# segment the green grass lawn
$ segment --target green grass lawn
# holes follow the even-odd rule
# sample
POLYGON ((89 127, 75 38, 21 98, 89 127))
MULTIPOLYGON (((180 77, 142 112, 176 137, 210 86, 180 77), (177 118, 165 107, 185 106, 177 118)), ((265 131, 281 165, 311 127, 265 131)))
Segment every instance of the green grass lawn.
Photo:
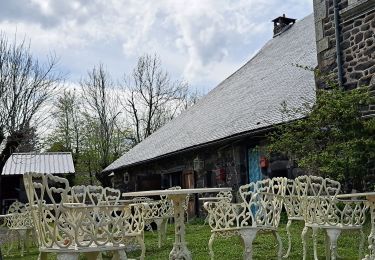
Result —
MULTIPOLYGON (((194 259, 200 260, 209 259, 208 250, 208 242, 210 235, 210 229, 208 225, 203 225, 202 220, 192 221, 187 225, 186 236, 189 248, 194 259)), ((146 252, 146 259, 155 260, 168 259, 169 253, 172 248, 174 239, 174 226, 169 224, 167 236, 167 240, 160 250, 157 245, 157 232, 145 232, 146 252)), ((215 259, 224 260, 242 259, 243 248, 239 237, 232 237, 228 238, 217 238, 214 243, 215 259)), ((253 252, 254 259, 276 259, 277 249, 277 244, 275 238, 270 234, 259 234, 253 244, 254 254, 253 252)), ((340 236, 339 243, 339 255, 344 259, 358 259, 358 250, 360 238, 359 232, 352 232, 346 231, 340 236)), ((295 222, 292 226, 292 251, 289 259, 302 259, 302 244, 300 236, 303 227, 302 223, 295 222)), ((37 259, 38 252, 37 248, 31 248, 30 252, 26 253, 24 257, 20 257, 18 250, 13 250, 12 255, 7 256, 3 259, 37 259)), ((325 259, 324 246, 324 233, 321 231, 318 238, 318 251, 319 259, 325 259)), ((285 221, 282 221, 279 231, 283 241, 284 249, 287 247, 287 237, 285 229, 285 221)), ((309 239, 308 252, 309 259, 313 259, 313 255, 311 233, 310 229, 308 235, 309 239)), ((367 253, 367 239, 370 229, 369 224, 366 224, 365 229, 366 239, 364 248, 364 252, 367 253)), ((128 253, 128 257, 133 258, 139 257, 140 251, 128 253)), ((50 255, 49 259, 55 259, 56 256, 50 255)))

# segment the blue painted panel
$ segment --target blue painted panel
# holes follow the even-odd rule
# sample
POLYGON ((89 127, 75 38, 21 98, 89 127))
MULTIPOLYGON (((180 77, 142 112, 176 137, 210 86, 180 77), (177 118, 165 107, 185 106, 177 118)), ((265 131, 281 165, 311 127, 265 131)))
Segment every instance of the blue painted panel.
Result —
POLYGON ((260 158, 261 154, 257 148, 250 148, 248 151, 248 156, 249 182, 255 182, 262 179, 262 172, 259 163, 260 158))

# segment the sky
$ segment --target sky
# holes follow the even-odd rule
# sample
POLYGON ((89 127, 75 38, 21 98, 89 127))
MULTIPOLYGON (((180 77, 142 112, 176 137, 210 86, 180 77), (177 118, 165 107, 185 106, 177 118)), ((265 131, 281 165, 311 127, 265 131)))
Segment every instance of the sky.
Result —
POLYGON ((129 75, 136 64, 138 57, 145 54, 156 54, 160 57, 164 69, 170 73, 172 79, 187 81, 192 89, 205 94, 248 61, 272 36, 273 25, 271 20, 283 14, 292 18, 300 19, 312 13, 312 0, 144 0, 0 0, 0 31, 12 39, 21 40, 25 38, 30 41, 33 55, 43 62, 50 53, 56 54, 59 59, 58 69, 66 75, 67 82, 74 85, 96 65, 102 63, 115 80, 120 80, 125 74, 129 75))

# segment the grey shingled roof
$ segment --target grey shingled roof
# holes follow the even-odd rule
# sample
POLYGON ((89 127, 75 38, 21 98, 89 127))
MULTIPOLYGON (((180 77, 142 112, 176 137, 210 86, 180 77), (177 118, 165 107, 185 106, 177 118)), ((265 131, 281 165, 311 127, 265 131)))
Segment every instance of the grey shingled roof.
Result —
POLYGON ((300 66, 316 67, 317 63, 315 38, 314 21, 313 15, 309 15, 296 23, 288 30, 279 36, 270 40, 250 61, 221 83, 196 104, 168 123, 129 151, 106 168, 104 171, 109 171, 157 158, 161 156, 195 146, 243 133, 271 126, 282 122, 281 102, 286 101, 289 107, 300 107, 307 99, 315 101, 315 84, 313 72, 302 68, 300 66))
POLYGON ((22 175, 27 172, 48 173, 52 174, 56 174, 75 173, 75 170, 73 162, 72 155, 70 152, 54 152, 52 153, 13 153, 7 161, 2 171, 2 175, 22 175))

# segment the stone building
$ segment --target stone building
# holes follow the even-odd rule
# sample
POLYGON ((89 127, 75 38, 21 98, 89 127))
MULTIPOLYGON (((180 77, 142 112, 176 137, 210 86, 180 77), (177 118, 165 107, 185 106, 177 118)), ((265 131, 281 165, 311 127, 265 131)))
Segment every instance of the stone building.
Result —
MULTIPOLYGON (((321 72, 326 73, 334 72, 341 86, 346 89, 351 89, 363 86, 372 86, 372 92, 375 96, 375 0, 314 0, 314 11, 316 32, 318 65, 321 72)), ((375 105, 369 107, 367 111, 364 111, 364 117, 374 116, 375 112, 375 105)))
POLYGON ((301 67, 317 67, 314 28, 314 17, 311 15, 299 21, 282 16, 275 19, 275 36, 249 61, 210 92, 195 105, 161 128, 105 169, 103 174, 109 175, 113 172, 115 186, 125 191, 145 190, 165 188, 177 185, 187 188, 199 187, 231 186, 236 189, 239 185, 258 180, 266 176, 289 176, 294 174, 292 166, 287 159, 274 157, 267 159, 264 153, 265 137, 275 124, 284 122, 284 115, 281 110, 283 101, 290 107, 300 107, 306 102, 315 102, 315 84, 314 73, 301 67))
MULTIPOLYGON (((351 89, 364 85, 372 85, 375 91, 375 0, 314 0, 314 14, 297 21, 284 15, 272 20, 274 24, 274 36, 251 60, 222 82, 195 105, 157 131, 106 168, 102 174, 107 175, 113 172, 115 185, 125 191, 159 189, 179 185, 185 188, 198 187, 231 186, 235 189, 240 185, 269 176, 284 176, 293 177, 299 173, 286 158, 271 157, 267 158, 264 153, 267 133, 273 130, 275 125, 285 122, 280 104, 284 103, 291 107, 300 107, 305 102, 314 102, 316 86, 324 87, 321 82, 316 82, 313 72, 302 67, 317 68, 323 73, 331 73, 343 88, 351 89)), ((364 117, 374 116, 374 106, 370 106, 364 113, 364 117)))

